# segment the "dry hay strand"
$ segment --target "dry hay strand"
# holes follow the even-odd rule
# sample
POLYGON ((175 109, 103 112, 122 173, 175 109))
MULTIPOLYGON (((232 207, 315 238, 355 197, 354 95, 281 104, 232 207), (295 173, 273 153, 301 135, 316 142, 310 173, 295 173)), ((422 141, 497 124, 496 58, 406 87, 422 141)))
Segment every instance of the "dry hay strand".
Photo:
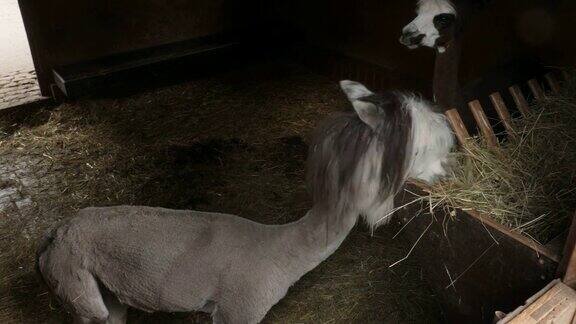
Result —
POLYGON ((565 231, 576 208, 576 113, 576 74, 572 73, 559 94, 549 94, 543 99, 534 101, 531 105, 531 115, 514 119, 513 124, 517 134, 517 138, 508 138, 499 149, 491 149, 478 140, 467 143, 460 152, 454 153, 453 178, 439 183, 428 190, 433 203, 445 202, 445 206, 460 208, 464 210, 475 210, 491 217, 514 231, 524 234, 543 244, 565 231))
MULTIPOLYGON (((9 119, 0 119, 0 179, 5 179, 4 166, 17 185, 21 198, 31 200, 27 206, 0 211, 0 244, 9 248, 0 250, 0 323, 63 323, 67 316, 37 281, 34 271, 34 252, 37 240, 46 229, 83 207, 128 204, 231 213, 257 221, 272 224, 289 222, 303 216, 310 204, 303 181, 307 137, 313 127, 327 114, 348 106, 336 83, 285 63, 265 63, 186 83, 127 96, 87 99, 63 104, 53 109, 43 109, 16 125, 9 119)), ((271 314, 271 322, 336 322, 343 318, 398 318, 405 322, 421 322, 437 318, 438 311, 417 270, 406 270, 395 277, 386 267, 402 253, 397 242, 377 243, 375 239, 357 234, 321 268, 305 277, 271 314), (316 296, 315 291, 322 292, 324 297, 316 296)), ((178 322, 178 318, 163 314, 153 315, 131 312, 130 323, 178 322)), ((194 322, 207 322, 205 316, 194 322)))

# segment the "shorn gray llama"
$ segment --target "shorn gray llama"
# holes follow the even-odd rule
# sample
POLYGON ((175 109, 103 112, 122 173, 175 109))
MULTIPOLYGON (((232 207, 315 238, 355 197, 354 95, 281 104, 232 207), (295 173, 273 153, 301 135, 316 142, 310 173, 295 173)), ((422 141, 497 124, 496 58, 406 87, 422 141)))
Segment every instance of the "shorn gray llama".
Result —
POLYGON ((370 226, 380 225, 393 206, 393 197, 409 176, 429 181, 445 173, 442 163, 453 144, 452 134, 443 116, 433 112, 429 103, 413 95, 390 92, 382 95, 376 95, 360 84, 352 81, 342 81, 341 86, 356 110, 335 115, 323 123, 316 132, 311 146, 307 168, 314 204, 304 217, 292 223, 281 225, 264 225, 236 216, 216 213, 135 206, 121 206, 83 209, 74 217, 57 226, 48 233, 39 246, 37 257, 38 270, 52 292, 79 323, 125 323, 127 306, 150 312, 179 312, 202 311, 211 313, 214 323, 256 323, 262 320, 270 308, 285 296, 290 286, 328 257, 336 250, 362 214, 370 226))

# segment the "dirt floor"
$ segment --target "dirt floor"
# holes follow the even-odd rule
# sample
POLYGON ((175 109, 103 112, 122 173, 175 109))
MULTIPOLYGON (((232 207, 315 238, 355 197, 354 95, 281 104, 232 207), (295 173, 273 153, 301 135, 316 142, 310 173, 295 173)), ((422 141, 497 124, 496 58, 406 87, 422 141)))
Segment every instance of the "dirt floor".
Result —
MULTIPOLYGON (((61 323, 68 318, 39 282, 34 274, 34 252, 37 239, 48 227, 83 207, 123 204, 134 204, 230 213, 268 224, 287 223, 304 215, 311 202, 303 182, 308 135, 319 120, 331 112, 349 108, 336 83, 288 62, 267 62, 137 94, 88 99, 40 109, 29 115, 7 115, 0 118, 0 290, 0 323, 61 323)), ((389 265, 403 257, 410 247, 393 238, 394 227, 380 228, 372 237, 365 225, 359 224, 336 253, 292 287, 286 297, 268 313, 265 323, 428 323, 441 321, 441 312, 422 277, 420 268, 409 259, 390 270, 389 265)), ((129 317, 131 323, 151 323, 210 322, 209 316, 197 314, 145 314, 131 309, 129 317)))

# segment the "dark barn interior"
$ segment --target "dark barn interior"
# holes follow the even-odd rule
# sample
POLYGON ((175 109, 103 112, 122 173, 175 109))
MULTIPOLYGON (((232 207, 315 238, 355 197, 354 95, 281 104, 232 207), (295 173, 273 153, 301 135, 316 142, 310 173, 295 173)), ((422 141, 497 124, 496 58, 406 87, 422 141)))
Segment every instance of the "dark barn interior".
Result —
MULTIPOLYGON (((50 85, 55 83, 53 72, 74 64, 81 64, 72 74, 102 74, 123 69, 117 65, 139 66, 175 58, 192 56, 203 48, 213 48, 240 43, 261 53, 269 52, 273 48, 281 48, 281 52, 297 44, 330 52, 338 56, 344 55, 410 80, 409 87, 418 89, 418 84, 431 80, 432 53, 405 50, 397 41, 402 27, 412 18, 415 4, 397 1, 364 1, 354 5, 341 1, 271 1, 251 1, 239 4, 222 1, 181 1, 168 4, 157 1, 132 2, 122 1, 104 4, 91 2, 72 3, 63 0, 49 4, 23 0, 21 5, 43 94, 50 94, 50 85), (88 61, 105 59, 104 63, 93 66, 88 61), (113 58, 119 54, 127 57, 113 58)), ((474 17, 467 28, 461 72, 463 82, 476 82, 501 68, 521 70, 521 64, 563 66, 573 63, 574 44, 567 42, 574 5, 568 1, 507 1, 494 1, 474 17)))
MULTIPOLYGON (((50 101, 0 111, 0 195, 0 204, 0 241, 0 323, 62 323, 70 319, 35 277, 34 254, 37 239, 47 228, 86 206, 141 205, 230 213, 268 224, 281 224, 301 218, 311 204, 304 182, 305 159, 311 131, 320 120, 332 112, 350 109, 336 82, 342 79, 358 80, 375 90, 401 89, 415 91, 432 100, 433 49, 408 50, 398 42, 402 27, 413 18, 416 1, 339 1, 187 0, 49 1, 19 0, 41 91, 50 101)), ((372 232, 360 223, 336 253, 292 287, 287 296, 268 313, 265 323, 442 323, 453 319, 432 288, 421 259, 413 257, 389 268, 410 251, 414 237, 399 234, 401 220, 372 232)), ((570 0, 492 0, 470 20, 465 33, 459 77, 467 100, 488 96, 492 92, 557 68, 575 66, 576 46, 572 38, 576 3, 570 0)), ((128 323, 210 323, 210 316, 203 314, 149 314, 131 309, 128 323)), ((496 309, 474 310, 467 320, 487 323, 493 319, 483 317, 496 309)), ((487 100, 484 105, 490 118, 496 115, 487 100)), ((519 295, 513 303, 521 302, 529 296, 519 295)))

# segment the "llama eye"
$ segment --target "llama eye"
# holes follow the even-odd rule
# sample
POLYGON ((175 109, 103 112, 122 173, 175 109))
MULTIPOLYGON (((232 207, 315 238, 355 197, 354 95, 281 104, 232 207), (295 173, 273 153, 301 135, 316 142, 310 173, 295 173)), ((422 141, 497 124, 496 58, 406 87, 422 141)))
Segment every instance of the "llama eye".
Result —
POLYGON ((445 28, 449 26, 453 23, 454 19, 454 15, 450 14, 441 14, 434 17, 434 24, 437 29, 441 29, 445 28))
POLYGON ((442 26, 444 26, 448 24, 449 22, 447 18, 443 17, 442 16, 439 20, 438 18, 438 24, 442 26))

